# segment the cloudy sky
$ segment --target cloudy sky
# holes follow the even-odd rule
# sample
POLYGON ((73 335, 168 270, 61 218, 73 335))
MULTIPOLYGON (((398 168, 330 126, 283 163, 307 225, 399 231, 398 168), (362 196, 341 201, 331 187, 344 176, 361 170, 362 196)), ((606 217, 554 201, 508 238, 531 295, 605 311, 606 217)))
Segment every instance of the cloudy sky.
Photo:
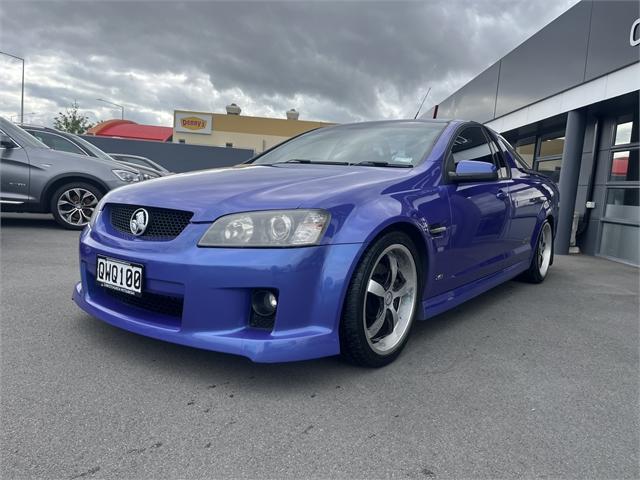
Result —
MULTIPOLYGON (((100 97, 125 106, 127 118, 144 123, 172 125, 173 108, 222 112, 226 104, 234 102, 242 107, 243 114, 283 117, 285 110, 293 107, 301 111, 301 119, 342 122, 374 119, 412 117, 429 85, 433 88, 424 109, 440 101, 577 2, 573 0, 434 0, 419 2, 226 2, 210 1, 172 2, 78 1, 70 2, 1 0, 0 5, 0 50, 26 58, 25 121, 50 124, 55 114, 76 100, 91 120, 119 117, 119 111, 95 100, 100 97)), ((20 106, 20 64, 0 54, 0 115, 16 119, 20 106)))

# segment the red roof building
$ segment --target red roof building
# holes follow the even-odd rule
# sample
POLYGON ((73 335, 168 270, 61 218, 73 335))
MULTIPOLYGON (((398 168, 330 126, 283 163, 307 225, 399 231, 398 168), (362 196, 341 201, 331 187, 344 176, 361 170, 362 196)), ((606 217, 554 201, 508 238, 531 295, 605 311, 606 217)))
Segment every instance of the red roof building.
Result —
POLYGON ((141 125, 129 120, 114 119, 101 122, 88 130, 85 134, 98 136, 144 140, 167 142, 172 140, 173 131, 173 127, 166 127, 150 125, 141 125))

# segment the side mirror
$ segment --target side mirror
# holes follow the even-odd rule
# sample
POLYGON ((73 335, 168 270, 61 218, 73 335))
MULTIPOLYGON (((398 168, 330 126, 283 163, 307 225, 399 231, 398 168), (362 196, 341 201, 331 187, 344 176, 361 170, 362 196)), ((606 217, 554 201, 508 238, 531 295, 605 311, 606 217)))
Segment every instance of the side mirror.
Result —
POLYGON ((0 134, 0 148, 11 149, 16 147, 16 145, 10 137, 4 134, 0 134))
POLYGON ((456 166, 456 172, 449 172, 449 177, 452 181, 457 183, 464 182, 471 182, 490 181, 498 179, 498 172, 495 165, 485 162, 470 160, 461 160, 456 166))

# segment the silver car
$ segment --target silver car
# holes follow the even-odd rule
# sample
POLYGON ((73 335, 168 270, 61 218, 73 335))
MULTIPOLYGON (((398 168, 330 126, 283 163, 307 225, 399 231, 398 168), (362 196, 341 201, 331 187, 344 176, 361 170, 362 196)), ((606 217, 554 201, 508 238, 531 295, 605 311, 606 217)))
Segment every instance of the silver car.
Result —
POLYGON ((52 150, 34 137, 16 125, 0 117, 0 204, 4 212, 52 213, 56 221, 65 228, 78 230, 83 228, 88 222, 101 197, 112 189, 139 181, 143 178, 138 170, 114 161, 52 150))

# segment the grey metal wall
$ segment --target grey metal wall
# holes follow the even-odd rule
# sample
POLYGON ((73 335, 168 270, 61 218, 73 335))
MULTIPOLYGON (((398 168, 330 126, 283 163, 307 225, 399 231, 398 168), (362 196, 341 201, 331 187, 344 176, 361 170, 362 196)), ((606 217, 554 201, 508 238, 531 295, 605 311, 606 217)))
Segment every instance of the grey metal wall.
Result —
POLYGON ((253 156, 253 150, 171 143, 90 136, 86 135, 82 137, 91 142, 107 153, 125 153, 147 157, 170 170, 178 173, 197 170, 235 165, 244 162, 253 156))
POLYGON ((583 0, 537 33, 438 105, 438 118, 462 118, 486 122, 593 79, 639 61, 640 48, 631 46, 629 39, 632 24, 640 15, 638 2, 633 0, 603 1, 583 0))

